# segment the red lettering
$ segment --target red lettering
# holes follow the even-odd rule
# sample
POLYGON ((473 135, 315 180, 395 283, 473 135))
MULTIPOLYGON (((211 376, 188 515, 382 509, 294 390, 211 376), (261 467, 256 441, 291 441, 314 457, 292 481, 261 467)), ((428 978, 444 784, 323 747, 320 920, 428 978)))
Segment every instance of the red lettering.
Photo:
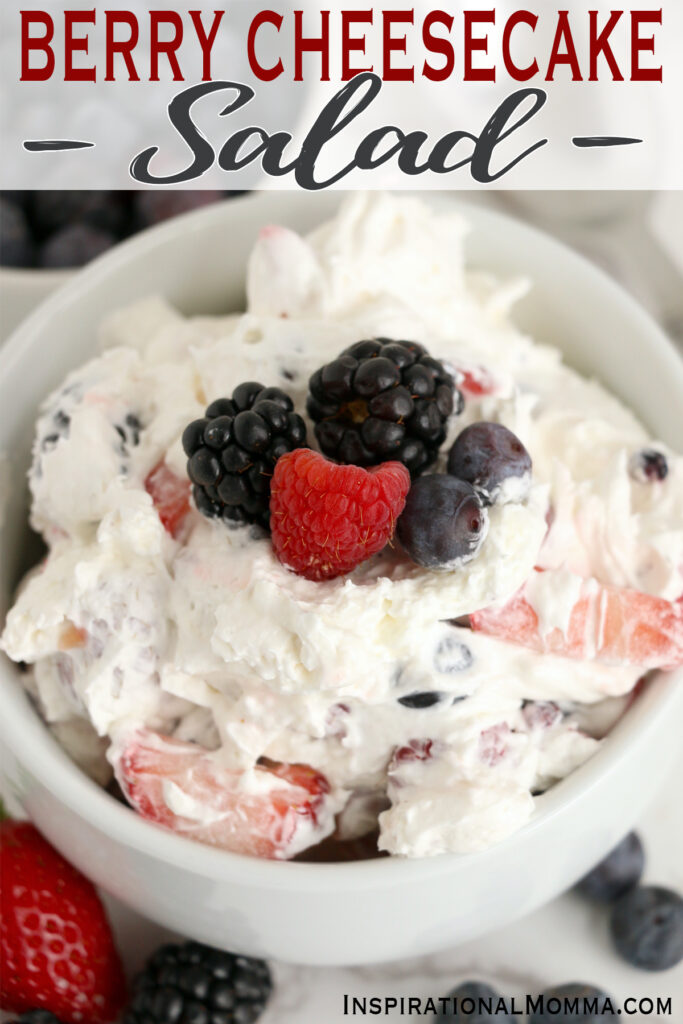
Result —
POLYGON ((54 36, 54 24, 52 18, 46 12, 32 11, 21 11, 21 81, 45 81, 50 79, 55 69, 55 60, 54 53, 50 44, 54 36), (30 51, 42 51, 45 55, 45 65, 40 68, 31 68, 30 63, 30 51), (31 36, 30 29, 33 24, 42 25, 45 30, 44 35, 38 38, 31 36))
POLYGON ((573 81, 583 81, 568 17, 568 10, 559 10, 558 15, 558 23, 552 46, 546 77, 546 81, 553 81, 556 67, 560 65, 568 65, 571 69, 573 81), (562 42, 565 46, 565 51, 561 53, 562 42))
POLYGON ((609 19, 602 31, 598 33, 598 10, 591 10, 589 14, 589 81, 598 81, 597 59, 602 53, 608 64, 614 81, 623 81, 623 77, 609 42, 609 36, 621 18, 622 11, 611 11, 609 19))
POLYGON ((224 10, 218 10, 214 11, 214 17, 208 36, 202 22, 202 12, 199 10, 191 10, 189 13, 194 26, 202 50, 203 62, 202 81, 211 81, 211 53, 217 34, 220 24, 224 15, 224 10))
POLYGON ((342 27, 342 81, 347 81, 358 73, 373 71, 373 66, 365 67, 350 67, 350 55, 352 51, 359 51, 365 54, 366 50, 366 40, 365 35, 359 36, 353 36, 349 33, 353 24, 372 24, 373 18, 373 13, 372 9, 360 11, 341 11, 342 27))
POLYGON ((631 81, 657 81, 662 82, 662 66, 655 68, 643 68, 640 64, 640 53, 645 52, 655 53, 655 43, 654 36, 640 37, 640 28, 642 24, 662 24, 662 9, 658 11, 631 11, 631 81))
POLYGON ((426 48, 430 53, 439 54, 446 58, 443 67, 436 69, 425 60, 423 68, 423 76, 433 81, 443 81, 448 79, 453 72, 455 64, 454 48, 449 40, 439 37, 432 32, 432 26, 436 24, 443 24, 450 33, 454 20, 452 16, 441 10, 433 10, 426 16, 423 26, 423 41, 426 48))
POLYGON ((96 67, 82 68, 74 68, 73 63, 73 52, 83 52, 88 53, 88 36, 75 36, 73 30, 76 24, 96 24, 96 13, 94 9, 91 11, 65 11, 65 37, 64 48, 65 60, 64 81, 96 81, 96 67))
POLYGON ((517 25, 521 23, 528 25, 534 32, 538 21, 538 16, 526 10, 519 10, 512 14, 505 24, 502 40, 502 51, 504 64, 508 74, 513 80, 522 82, 527 81, 539 72, 538 62, 534 59, 532 63, 525 68, 520 68, 513 60, 510 49, 510 45, 512 32, 517 25))
POLYGON ((383 10, 383 80, 388 81, 414 81, 414 67, 395 68, 392 64, 392 53, 396 52, 407 53, 407 35, 396 37, 392 36, 392 28, 394 24, 414 24, 414 10, 383 10))
POLYGON ((184 81, 176 55, 176 52, 182 43, 183 35, 183 26, 182 17, 174 11, 150 11, 150 81, 159 81, 159 58, 161 54, 165 54, 173 74, 173 81, 184 81), (172 26, 174 31, 172 39, 163 42, 159 36, 160 29, 163 24, 168 24, 172 26))
POLYGON ((124 60, 128 74, 128 81, 140 81, 133 59, 132 52, 139 41, 139 28, 136 16, 128 11, 112 11, 105 11, 106 63, 105 81, 115 81, 114 64, 114 55, 119 52, 124 60), (115 40, 115 28, 117 24, 127 25, 130 30, 128 40, 115 40))
POLYGON ((321 56, 321 81, 329 81, 329 10, 321 10, 321 36, 309 38, 303 36, 303 11, 295 10, 295 70, 294 81, 303 81, 303 65, 302 56, 304 52, 319 52, 321 56))
POLYGON ((263 10, 256 15, 252 21, 249 28, 247 43, 248 61, 253 74, 261 81, 271 81, 283 74, 284 68, 281 58, 272 68, 266 68, 257 60, 255 48, 256 35, 262 24, 269 24, 274 25, 278 33, 282 27, 283 16, 271 10, 263 10))
POLYGON ((463 81, 496 81, 495 67, 483 68, 474 68, 472 64, 472 56, 474 51, 482 51, 488 55, 488 35, 473 37, 472 32, 474 24, 495 24, 495 10, 488 11, 464 11, 464 66, 463 81))

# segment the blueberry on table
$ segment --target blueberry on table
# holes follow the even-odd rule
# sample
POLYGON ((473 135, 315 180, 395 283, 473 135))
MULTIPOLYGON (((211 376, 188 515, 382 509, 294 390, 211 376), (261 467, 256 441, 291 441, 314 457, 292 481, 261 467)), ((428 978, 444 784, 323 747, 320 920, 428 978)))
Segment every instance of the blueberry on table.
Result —
POLYGON ((654 449, 644 449, 633 454, 628 462, 628 469, 630 477, 640 483, 651 483, 664 481, 668 474, 668 463, 664 454, 654 449))
POLYGON ((79 267, 94 259, 116 244, 116 238, 110 233, 84 223, 76 223, 61 229, 51 236, 40 249, 38 262, 43 268, 56 269, 79 267))
POLYGON ((150 958, 141 974, 135 979, 130 1005, 123 1017, 123 1024, 169 1024, 173 1022, 201 1022, 207 1024, 252 1024, 261 1016, 272 991, 270 970, 264 961, 214 949, 195 942, 188 942, 182 945, 165 945, 150 958))
POLYGON ((133 202, 133 212, 135 227, 144 228, 160 223, 178 215, 210 205, 223 198, 223 192, 214 190, 155 190, 137 192, 133 202))
POLYGON ((529 1024, 596 1024, 607 1019, 616 1019, 616 1009, 609 996, 601 990, 591 985, 582 983, 567 983, 546 990, 540 995, 541 1005, 529 1018, 529 1024))
POLYGON ((626 893, 614 904, 610 923, 612 938, 618 952, 629 963, 644 970, 657 971, 665 970, 678 964, 683 958, 683 899, 678 893, 662 887, 652 886, 637 886, 626 893))
POLYGON ((448 993, 448 1009, 437 1017, 435 1024, 508 1024, 512 1019, 505 1009, 505 1002, 498 992, 487 984, 476 981, 468 981, 459 985, 448 993))
POLYGON ((481 421, 466 427, 457 437, 449 453, 447 467, 450 474, 471 484, 477 491, 485 504, 508 501, 523 501, 528 494, 530 484, 532 464, 529 453, 516 435, 503 425, 491 422, 481 421))
POLYGON ((610 903, 638 884, 643 873, 645 858, 643 846, 639 837, 635 832, 631 832, 598 864, 578 883, 577 888, 582 894, 597 902, 610 903))
POLYGON ((463 565, 476 556, 486 535, 488 523, 487 514, 477 493, 468 483, 447 475, 428 475, 414 480, 407 498, 406 504, 397 524, 397 535, 403 547, 412 560, 422 567, 433 569, 451 569, 463 565))
POLYGON ((32 267, 35 262, 35 249, 27 219, 22 209, 16 204, 2 197, 0 201, 0 264, 9 267, 32 267))

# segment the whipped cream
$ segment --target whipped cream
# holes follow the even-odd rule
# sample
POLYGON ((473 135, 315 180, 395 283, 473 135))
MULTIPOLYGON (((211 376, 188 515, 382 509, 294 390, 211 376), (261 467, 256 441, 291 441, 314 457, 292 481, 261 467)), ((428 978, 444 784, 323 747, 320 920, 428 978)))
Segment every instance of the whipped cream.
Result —
MULTIPOLYGON (((254 780, 259 759, 310 765, 328 779, 332 809, 321 827, 302 833, 290 855, 334 830, 343 838, 379 828, 379 848, 405 857, 480 850, 517 830, 534 814, 535 796, 582 764, 598 747, 604 729, 589 727, 589 707, 609 707, 631 691, 642 669, 545 655, 469 630, 466 615, 506 601, 532 576, 527 595, 543 631, 566 630, 582 577, 676 600, 683 591, 683 460, 661 445, 670 469, 662 483, 633 480, 627 462, 649 439, 633 415, 599 385, 565 367, 557 350, 520 333, 509 313, 527 285, 466 271, 463 244, 468 228, 458 211, 434 210, 416 199, 356 195, 344 203, 335 219, 305 239, 282 227, 265 228, 256 243, 248 268, 247 311, 240 316, 185 318, 156 296, 110 316, 101 328, 101 354, 71 374, 40 410, 31 472, 31 522, 50 546, 46 560, 24 581, 0 641, 10 657, 33 666, 26 680, 61 742, 100 782, 107 779, 106 749, 116 769, 121 737, 140 727, 211 750, 216 763, 254 780), (250 526, 231 529, 192 510, 177 541, 164 530, 144 482, 160 461, 185 480, 181 433, 209 402, 249 379, 284 388, 303 416, 309 375, 351 343, 374 335, 420 341, 464 382, 466 411, 451 423, 439 469, 454 437, 467 424, 484 418, 502 423, 517 434, 533 457, 533 479, 510 480, 489 512, 488 535, 475 559, 448 572, 430 572, 411 563, 396 547, 386 549, 343 578, 319 583, 300 578, 277 562, 268 538, 250 526), (435 694, 431 707, 411 707, 410 696, 435 694), (486 388, 467 388, 467 379, 486 380, 486 388)), ((171 778, 161 789, 170 814, 210 826, 216 813, 171 778)))

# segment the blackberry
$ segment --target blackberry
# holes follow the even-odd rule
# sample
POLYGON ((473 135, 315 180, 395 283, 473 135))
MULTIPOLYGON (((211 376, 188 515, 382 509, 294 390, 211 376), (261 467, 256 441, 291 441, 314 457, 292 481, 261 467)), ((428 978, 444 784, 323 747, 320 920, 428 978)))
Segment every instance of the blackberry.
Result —
POLYGON ((203 515, 234 523, 256 522, 267 528, 269 524, 270 485, 275 464, 281 455, 306 445, 306 429, 303 419, 293 411, 293 401, 284 391, 255 382, 245 382, 235 387, 231 398, 219 398, 209 405, 203 418, 194 421, 185 428, 182 440, 184 450, 188 457, 188 474, 194 486, 193 493, 196 506, 203 515))
POLYGON ((263 961, 213 949, 195 942, 179 945, 164 945, 150 958, 143 971, 135 980, 130 1005, 123 1017, 123 1024, 169 1024, 173 1022, 192 1024, 251 1024, 260 1017, 271 994, 272 984, 269 968, 263 961))
POLYGON ((432 358, 423 346, 415 342, 379 338, 357 342, 343 351, 336 359, 317 370, 310 379, 307 412, 314 422, 316 436, 323 452, 340 462, 368 466, 391 460, 401 461, 413 475, 419 474, 434 462, 446 435, 446 422, 452 413, 462 411, 463 399, 452 378, 440 361, 432 358))

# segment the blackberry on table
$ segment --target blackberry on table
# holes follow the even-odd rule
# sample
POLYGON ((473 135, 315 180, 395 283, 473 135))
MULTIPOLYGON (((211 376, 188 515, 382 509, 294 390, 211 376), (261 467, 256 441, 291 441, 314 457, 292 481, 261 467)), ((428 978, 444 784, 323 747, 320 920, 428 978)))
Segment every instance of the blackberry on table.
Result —
POLYGON ((416 342, 379 338, 358 342, 345 349, 336 359, 317 370, 310 379, 307 412, 314 422, 316 436, 323 452, 337 461, 365 466, 375 465, 388 460, 400 460, 415 476, 433 464, 446 435, 446 423, 451 414, 462 410, 462 395, 442 363, 432 358, 424 347, 416 342))
POLYGON ((269 524, 270 485, 275 464, 282 455, 306 444, 306 429, 303 419, 294 412, 291 398, 278 387, 265 387, 257 382, 243 382, 234 389, 231 398, 219 398, 209 405, 203 417, 190 423, 183 432, 183 448, 188 457, 188 474, 194 486, 193 493, 196 506, 203 515, 235 523, 258 523, 267 528, 269 524))
POLYGON ((269 968, 264 961, 214 949, 193 941, 180 945, 167 945, 160 948, 150 959, 134 983, 130 1005, 123 1018, 123 1024, 168 1024, 174 1022, 192 1024, 253 1024, 261 1015, 273 989, 269 968))

